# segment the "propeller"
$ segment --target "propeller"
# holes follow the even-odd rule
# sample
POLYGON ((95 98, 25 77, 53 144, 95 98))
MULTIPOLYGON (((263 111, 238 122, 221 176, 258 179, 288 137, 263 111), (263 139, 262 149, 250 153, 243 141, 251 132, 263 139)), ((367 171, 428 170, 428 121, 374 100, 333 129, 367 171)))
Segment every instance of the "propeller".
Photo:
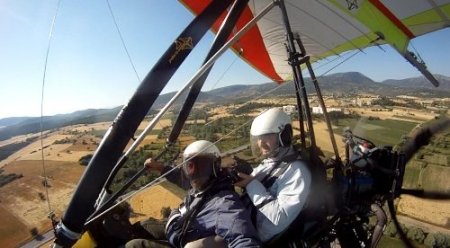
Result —
POLYGON ((396 216, 396 211, 394 205, 393 200, 389 200, 387 201, 389 210, 391 217, 392 220, 396 228, 401 240, 402 240, 407 248, 413 248, 413 246, 409 240, 408 240, 406 235, 400 225, 396 216))
POLYGON ((402 148, 403 153, 405 154, 406 162, 410 160, 415 153, 423 146, 427 145, 429 142, 431 137, 436 134, 450 127, 450 118, 444 117, 419 130, 413 134, 411 138, 407 140, 402 148))
MULTIPOLYGON (((431 137, 437 133, 442 131, 450 127, 450 118, 445 117, 415 132, 409 140, 407 140, 402 149, 404 156, 404 163, 406 164, 421 147, 427 145, 429 142, 431 137)), ((396 210, 393 202, 393 198, 400 195, 401 194, 406 194, 411 195, 422 198, 427 199, 443 200, 450 199, 450 194, 434 191, 425 191, 422 189, 402 189, 401 184, 403 180, 403 174, 398 179, 400 183, 400 188, 394 189, 393 196, 395 196, 391 199, 387 200, 389 211, 393 222, 401 239, 407 248, 411 248, 413 247, 412 243, 408 240, 406 235, 400 225, 397 218, 396 214, 396 210)))
MULTIPOLYGON (((420 148, 428 144, 432 136, 450 127, 450 118, 445 117, 415 132, 409 140, 407 140, 402 148, 402 150, 405 155, 405 163, 407 163, 420 148)), ((406 194, 414 196, 425 199, 441 200, 445 200, 450 199, 450 192, 426 191, 422 189, 399 189, 399 194, 406 194)))

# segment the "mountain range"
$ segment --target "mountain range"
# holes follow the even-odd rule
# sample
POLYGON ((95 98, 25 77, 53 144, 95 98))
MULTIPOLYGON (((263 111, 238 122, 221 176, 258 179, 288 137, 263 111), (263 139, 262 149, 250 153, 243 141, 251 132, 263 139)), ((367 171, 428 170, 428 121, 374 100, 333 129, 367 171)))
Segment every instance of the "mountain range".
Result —
MULTIPOLYGON (((347 72, 345 73, 338 73, 318 78, 319 85, 323 95, 354 95, 366 93, 388 96, 405 95, 425 97, 450 97, 450 77, 439 75, 435 75, 441 85, 437 89, 423 77, 410 78, 399 80, 387 80, 380 82, 376 82, 362 74, 357 72, 347 72)), ((267 83, 256 85, 234 85, 220 88, 205 92, 201 92, 197 101, 216 104, 221 104, 233 102, 240 100, 246 100, 254 98, 266 93, 270 96, 294 96, 295 89, 292 83, 285 83, 279 87, 273 83, 267 83)), ((42 122, 43 130, 48 130, 74 124, 86 124, 113 120, 123 106, 119 106, 111 109, 90 109, 78 111, 68 114, 63 114, 42 117, 42 122)), ((13 117, 9 118, 0 119, 0 140, 4 140, 14 136, 22 134, 39 132, 41 124, 41 117, 13 117)), ((175 92, 160 95, 153 105, 153 109, 157 109, 161 107, 170 100, 175 92)), ((306 89, 308 93, 315 93, 314 86, 309 78, 305 80, 306 89)), ((181 104, 181 100, 177 102, 178 106, 181 104)))
MULTIPOLYGON (((450 97, 450 77, 439 75, 435 75, 441 85, 438 88, 434 87, 428 80, 423 77, 410 78, 399 80, 387 80, 380 82, 376 82, 360 73, 356 72, 347 72, 345 73, 338 73, 318 78, 319 85, 323 94, 332 94, 345 95, 370 93, 385 96, 407 95, 425 97, 450 97)), ((236 100, 242 98, 253 98, 259 96, 265 92, 274 91, 268 96, 285 95, 293 95, 294 87, 292 83, 286 83, 277 89, 273 90, 278 86, 273 83, 255 85, 234 85, 216 89, 206 92, 202 92, 198 100, 201 101, 219 101, 227 99, 232 100, 236 100)), ((315 93, 315 88, 308 77, 305 81, 306 89, 308 93, 315 93)), ((168 102, 164 97, 170 98, 175 93, 169 93, 165 95, 162 95, 159 103, 168 102)))

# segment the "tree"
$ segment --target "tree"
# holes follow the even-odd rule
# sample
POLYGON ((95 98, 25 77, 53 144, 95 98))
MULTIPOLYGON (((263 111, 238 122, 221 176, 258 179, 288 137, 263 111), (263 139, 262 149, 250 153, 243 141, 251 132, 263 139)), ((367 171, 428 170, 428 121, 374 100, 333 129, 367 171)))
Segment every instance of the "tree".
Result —
POLYGON ((429 233, 424 241, 424 244, 429 247, 438 247, 438 248, 447 246, 447 240, 446 236, 441 233, 429 233))
POLYGON ((384 235, 385 234, 391 237, 395 237, 397 234, 397 230, 393 222, 391 220, 386 227, 384 231, 384 235))
POLYGON ((39 198, 43 201, 47 200, 46 199, 45 195, 41 192, 38 193, 39 198))
POLYGON ((167 206, 168 207, 162 207, 160 211, 162 217, 164 218, 168 218, 171 212, 171 208, 167 206))
POLYGON ((39 234, 37 233, 39 233, 37 228, 36 227, 32 227, 34 228, 30 229, 30 233, 33 237, 37 235, 39 234))
POLYGON ((435 246, 436 244, 436 240, 433 233, 429 233, 425 239, 424 241, 424 245, 428 246, 429 247, 437 247, 435 246))
POLYGON ((80 165, 84 165, 84 166, 88 165, 93 156, 93 154, 90 154, 83 156, 79 159, 79 163, 80 165))
POLYGON ((407 235, 408 239, 416 241, 419 243, 423 243, 425 238, 425 235, 422 229, 420 228, 412 227, 408 230, 407 235))
POLYGON ((33 228, 29 230, 31 235, 32 235, 34 239, 38 240, 42 240, 44 238, 41 234, 40 236, 38 229, 35 227, 33 227, 33 228))
POLYGON ((372 102, 372 105, 389 106, 394 106, 395 104, 395 102, 394 102, 388 98, 386 97, 382 97, 378 99, 374 99, 372 102))

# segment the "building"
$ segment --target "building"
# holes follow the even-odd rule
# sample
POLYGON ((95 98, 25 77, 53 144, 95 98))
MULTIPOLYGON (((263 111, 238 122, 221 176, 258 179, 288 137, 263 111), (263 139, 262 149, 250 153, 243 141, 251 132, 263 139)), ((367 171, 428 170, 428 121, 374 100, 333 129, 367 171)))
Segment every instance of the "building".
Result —
POLYGON ((290 115, 295 112, 296 112, 297 109, 296 106, 292 105, 285 105, 287 106, 283 106, 282 109, 286 114, 290 115))
MULTIPOLYGON (((322 107, 318 106, 319 107, 312 107, 312 113, 315 114, 323 114, 323 112, 322 107)), ((328 113, 333 112, 342 112, 342 108, 335 108, 331 107, 326 109, 328 113)))

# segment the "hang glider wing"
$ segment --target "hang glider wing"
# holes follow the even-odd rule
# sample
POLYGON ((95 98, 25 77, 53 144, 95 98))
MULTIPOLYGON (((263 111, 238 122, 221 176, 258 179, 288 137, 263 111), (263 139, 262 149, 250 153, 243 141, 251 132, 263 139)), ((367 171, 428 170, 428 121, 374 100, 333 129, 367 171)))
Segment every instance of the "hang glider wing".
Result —
MULTIPOLYGON (((334 55, 339 55, 347 51, 365 48, 376 45, 389 44, 420 71, 437 87, 438 83, 427 69, 424 62, 407 49, 411 39, 450 26, 450 0, 418 0, 404 1, 382 0, 285 0, 285 2, 293 32, 299 35, 302 39, 305 49, 313 62, 334 55)), ((291 67, 286 63, 285 30, 283 26, 280 9, 275 8, 267 15, 247 34, 234 44, 233 49, 246 61, 256 69, 274 81, 281 82, 291 78, 291 67)), ((246 23, 272 0, 251 0, 237 25, 237 30, 241 29, 246 23)), ((181 0, 194 14, 198 14, 210 1, 181 0)), ((220 19, 213 28, 216 32, 220 25, 220 19)))

